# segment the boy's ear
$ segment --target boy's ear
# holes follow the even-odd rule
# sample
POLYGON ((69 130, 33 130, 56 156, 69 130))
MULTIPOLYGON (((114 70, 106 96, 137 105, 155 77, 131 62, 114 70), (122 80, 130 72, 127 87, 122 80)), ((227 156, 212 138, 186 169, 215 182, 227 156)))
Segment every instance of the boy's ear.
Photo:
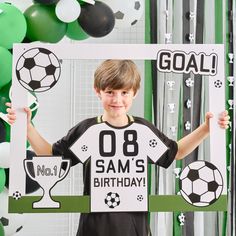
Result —
POLYGON ((101 97, 100 90, 98 88, 94 88, 94 90, 96 94, 100 99, 101 97))
POLYGON ((136 91, 135 96, 134 94, 133 99, 135 99, 137 97, 138 93, 138 91, 136 91))

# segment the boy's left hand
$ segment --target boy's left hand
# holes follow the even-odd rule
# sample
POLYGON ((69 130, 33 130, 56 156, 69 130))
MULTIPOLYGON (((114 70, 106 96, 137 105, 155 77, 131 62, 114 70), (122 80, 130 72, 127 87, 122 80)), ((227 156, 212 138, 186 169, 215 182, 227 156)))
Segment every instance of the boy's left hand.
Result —
MULTIPOLYGON (((228 111, 226 110, 222 112, 219 115, 218 119, 218 123, 220 127, 220 128, 224 129, 228 129, 229 128, 229 124, 230 116, 228 115, 228 111)), ((209 128, 209 121, 213 116, 214 115, 210 112, 207 112, 206 115, 206 123, 209 128)))
POLYGON ((228 115, 228 111, 226 110, 221 113, 220 114, 218 118, 218 122, 219 126, 223 129, 228 129, 229 127, 230 120, 230 116, 228 115))

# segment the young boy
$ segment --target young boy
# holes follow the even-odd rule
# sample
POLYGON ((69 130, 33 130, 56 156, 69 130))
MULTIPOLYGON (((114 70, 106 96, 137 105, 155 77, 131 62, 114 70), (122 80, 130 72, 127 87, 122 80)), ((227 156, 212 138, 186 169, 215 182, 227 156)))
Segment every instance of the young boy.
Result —
MULTIPOLYGON (((190 134, 177 142, 168 138, 158 130, 155 126, 143 119, 138 117, 134 117, 127 115, 130 108, 140 86, 140 76, 135 64, 129 60, 106 60, 98 67, 95 73, 94 88, 97 95, 101 101, 104 109, 102 116, 87 119, 81 122, 71 129, 66 136, 52 145, 47 142, 37 131, 31 124, 31 113, 29 108, 25 108, 27 115, 27 137, 34 151, 39 155, 62 155, 67 159, 71 159, 73 166, 80 161, 71 148, 74 144, 89 128, 101 123, 105 124, 113 129, 124 130, 133 124, 144 126, 151 131, 167 146, 168 150, 158 160, 156 164, 167 168, 172 163, 174 159, 179 160, 185 157, 197 147, 209 134, 209 120, 214 116, 210 113, 207 113, 205 122, 190 134)), ((150 235, 150 231, 147 219, 147 212, 110 212, 108 213, 97 213, 81 214, 77 236, 146 236, 150 235)), ((84 162, 84 195, 90 195, 90 166, 91 158, 84 162)), ((225 129, 228 128, 229 118, 227 111, 223 111, 220 115, 218 122, 220 127, 225 129)), ((11 104, 8 104, 9 108, 7 109, 9 122, 13 124, 16 118, 15 111, 11 108, 11 104)), ((130 152, 136 152, 134 147, 130 152)), ((142 149, 142 145, 136 148, 142 149)), ((139 137, 135 137, 136 141, 139 137)))

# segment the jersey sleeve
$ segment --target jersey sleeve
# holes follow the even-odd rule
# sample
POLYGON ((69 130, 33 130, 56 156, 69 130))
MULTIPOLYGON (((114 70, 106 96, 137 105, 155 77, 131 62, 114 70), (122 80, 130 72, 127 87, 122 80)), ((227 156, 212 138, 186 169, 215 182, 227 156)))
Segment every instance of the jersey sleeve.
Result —
POLYGON ((74 127, 68 131, 67 135, 62 138, 52 145, 52 151, 53 155, 63 156, 63 158, 72 160, 71 161, 71 164, 72 166, 77 164, 77 163, 81 162, 80 160, 75 153, 70 150, 70 148, 75 141, 92 125, 96 123, 96 119, 94 118, 90 118, 92 119, 87 119, 81 122, 74 127))
POLYGON ((167 168, 171 165, 175 158, 176 154, 178 150, 178 146, 176 142, 175 141, 170 139, 156 128, 154 125, 144 119, 135 117, 135 119, 137 123, 139 123, 143 124, 149 128, 153 133, 153 138, 150 137, 147 141, 150 148, 149 149, 149 153, 152 152, 149 155, 149 161, 165 168, 167 168), (159 147, 163 151, 165 151, 160 155, 155 156, 155 153, 159 147), (162 143, 157 142, 158 138, 161 142, 162 143))
POLYGON ((93 148, 93 145, 95 140, 93 140, 94 132, 92 132, 92 128, 91 127, 85 131, 69 148, 79 160, 83 163, 91 156, 93 148))

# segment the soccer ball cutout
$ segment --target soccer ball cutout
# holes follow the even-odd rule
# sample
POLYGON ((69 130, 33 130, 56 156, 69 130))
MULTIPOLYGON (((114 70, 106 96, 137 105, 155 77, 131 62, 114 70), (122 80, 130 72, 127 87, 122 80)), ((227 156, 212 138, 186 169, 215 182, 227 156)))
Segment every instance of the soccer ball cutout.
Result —
POLYGON ((18 200, 21 198, 21 193, 18 191, 17 191, 13 193, 13 199, 18 200))
POLYGON ((211 163, 204 161, 195 161, 186 166, 180 175, 180 192, 182 196, 186 201, 192 205, 200 207, 208 206, 214 203, 220 196, 222 192, 223 188, 223 179, 221 174, 219 170, 211 163))
POLYGON ((17 62, 16 67, 16 76, 21 85, 25 88, 30 91, 37 92, 43 92, 48 90, 52 88, 57 82, 60 76, 61 72, 61 68, 60 63, 56 55, 47 49, 43 48, 34 48, 30 49, 20 56, 17 62))
POLYGON ((106 197, 104 201, 105 201, 105 203, 108 207, 112 209, 120 205, 120 197, 118 193, 115 193, 109 192, 106 197))
POLYGON ((214 82, 214 86, 217 88, 221 88, 223 83, 221 82, 223 81, 217 80, 215 81, 214 82))
POLYGON ((114 13, 115 19, 115 28, 127 28, 132 26, 136 24, 142 16, 144 11, 144 1, 142 0, 130 0, 123 2, 125 1, 117 0, 101 0, 110 7, 114 13))

